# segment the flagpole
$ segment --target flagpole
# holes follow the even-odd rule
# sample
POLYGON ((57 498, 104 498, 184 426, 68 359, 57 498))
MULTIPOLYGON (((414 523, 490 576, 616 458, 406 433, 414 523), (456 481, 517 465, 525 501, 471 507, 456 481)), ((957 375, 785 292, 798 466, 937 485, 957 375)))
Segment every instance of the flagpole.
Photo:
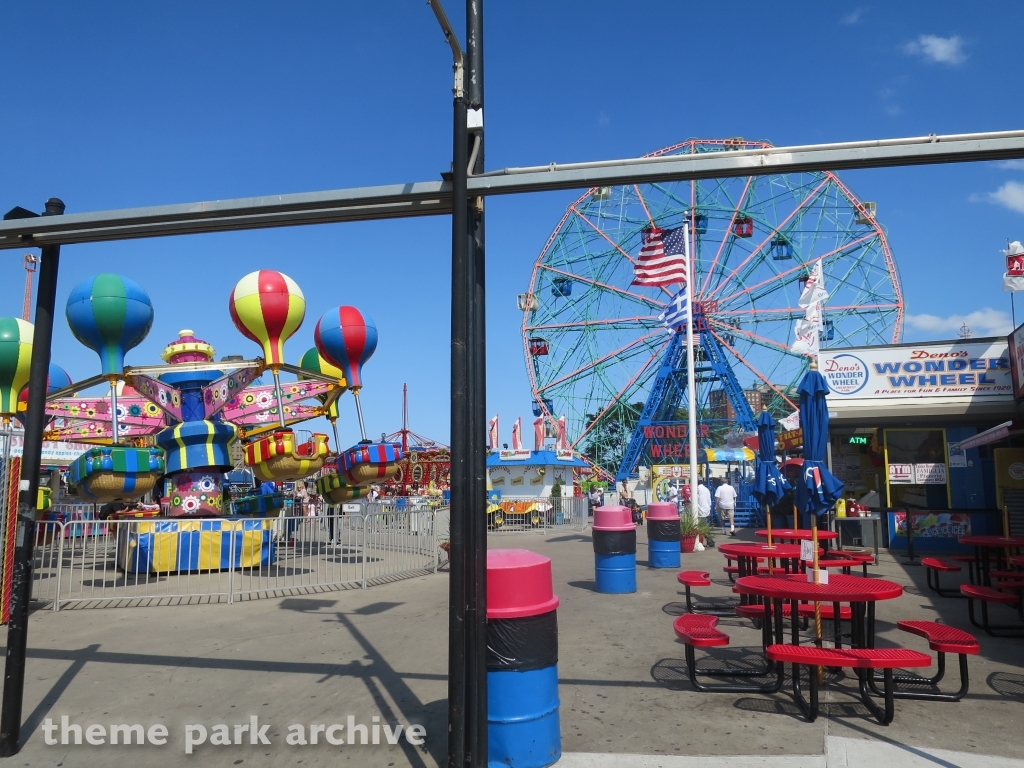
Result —
POLYGON ((697 429, 694 362, 693 306, 692 285, 694 273, 691 261, 690 226, 688 221, 683 223, 684 235, 684 256, 686 263, 686 322, 687 344, 686 348, 687 372, 689 458, 690 478, 690 513, 695 521, 699 519, 697 510, 698 490, 697 445, 697 429))

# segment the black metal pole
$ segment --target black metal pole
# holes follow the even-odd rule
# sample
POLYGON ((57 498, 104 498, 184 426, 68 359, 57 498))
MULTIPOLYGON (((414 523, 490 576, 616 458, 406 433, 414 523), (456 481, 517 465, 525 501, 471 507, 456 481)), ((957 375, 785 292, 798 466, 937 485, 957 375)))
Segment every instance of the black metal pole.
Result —
MULTIPOLYGON (((467 676, 470 682, 467 688, 467 745, 472 751, 468 763, 474 768, 486 768, 488 760, 487 727, 486 604, 487 549, 486 508, 486 455, 485 442, 487 416, 486 395, 486 348, 484 198, 478 197, 468 201, 467 217, 470 259, 473 271, 473 317, 471 331, 472 371, 471 418, 473 498, 469 516, 468 539, 471 543, 471 580, 467 585, 470 595, 470 609, 467 615, 467 676)), ((466 29, 467 51, 466 84, 468 108, 475 111, 473 135, 467 137, 472 148, 473 167, 467 169, 471 175, 482 173, 484 169, 483 93, 483 0, 466 0, 466 29)))
MULTIPOLYGON (((14 756, 21 750, 21 731, 30 593, 31 589, 35 518, 45 415, 45 403, 54 317, 60 245, 42 247, 30 369, 29 390, 22 461, 12 587, 12 593, 2 705, 0 712, 0 757, 14 756)), ((52 198, 46 202, 44 215, 62 215, 66 206, 58 199, 52 198)))
POLYGON ((465 98, 457 94, 454 103, 454 129, 452 179, 453 210, 452 219, 451 390, 450 553, 449 596, 449 633, 448 768, 464 768, 466 749, 466 670, 467 544, 465 533, 466 521, 472 507, 473 488, 470 459, 473 449, 468 402, 471 389, 471 374, 469 353, 472 312, 472 275, 467 236, 467 173, 468 155, 466 122, 467 111, 465 98))

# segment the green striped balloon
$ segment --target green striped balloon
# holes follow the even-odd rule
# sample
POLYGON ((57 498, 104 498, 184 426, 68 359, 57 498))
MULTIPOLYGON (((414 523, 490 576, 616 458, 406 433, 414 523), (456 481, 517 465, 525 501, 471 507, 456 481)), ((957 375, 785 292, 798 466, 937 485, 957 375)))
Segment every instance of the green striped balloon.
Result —
POLYGON ((16 414, 19 395, 22 389, 28 384, 34 327, 31 323, 18 318, 6 317, 0 319, 0 415, 7 419, 16 414))

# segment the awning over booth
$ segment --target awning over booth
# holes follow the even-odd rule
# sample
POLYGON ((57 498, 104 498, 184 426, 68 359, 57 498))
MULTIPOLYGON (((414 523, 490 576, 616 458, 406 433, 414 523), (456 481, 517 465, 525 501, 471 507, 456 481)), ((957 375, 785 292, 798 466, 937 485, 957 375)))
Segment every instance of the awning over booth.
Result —
POLYGON ((1000 441, 1014 435, 1024 433, 1024 418, 1017 418, 984 431, 955 445, 950 447, 956 450, 965 450, 1000 441))
POLYGON ((755 452, 746 447, 720 447, 703 449, 698 451, 698 463, 721 463, 747 461, 754 461, 755 457, 755 452))

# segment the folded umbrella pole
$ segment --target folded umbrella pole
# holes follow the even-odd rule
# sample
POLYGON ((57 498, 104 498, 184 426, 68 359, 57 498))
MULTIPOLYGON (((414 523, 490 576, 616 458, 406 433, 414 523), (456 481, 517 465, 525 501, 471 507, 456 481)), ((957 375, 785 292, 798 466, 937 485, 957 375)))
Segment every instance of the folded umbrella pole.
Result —
POLYGON ((775 421, 764 405, 756 421, 759 448, 756 460, 756 470, 753 494, 765 508, 768 534, 768 547, 773 546, 771 514, 771 506, 777 503, 791 487, 779 471, 775 457, 775 421))
MULTIPOLYGON (((795 500, 798 511, 811 514, 813 550, 813 576, 815 584, 820 582, 820 567, 818 556, 817 518, 828 511, 842 495, 845 485, 832 475, 824 462, 828 441, 829 420, 826 396, 829 391, 828 384, 818 370, 816 361, 812 360, 809 369, 799 384, 800 420, 804 443, 804 460, 801 475, 795 490, 795 500)), ((821 645, 820 602, 815 601, 815 620, 816 644, 821 645)), ((819 677, 823 676, 823 669, 819 666, 819 677)))

